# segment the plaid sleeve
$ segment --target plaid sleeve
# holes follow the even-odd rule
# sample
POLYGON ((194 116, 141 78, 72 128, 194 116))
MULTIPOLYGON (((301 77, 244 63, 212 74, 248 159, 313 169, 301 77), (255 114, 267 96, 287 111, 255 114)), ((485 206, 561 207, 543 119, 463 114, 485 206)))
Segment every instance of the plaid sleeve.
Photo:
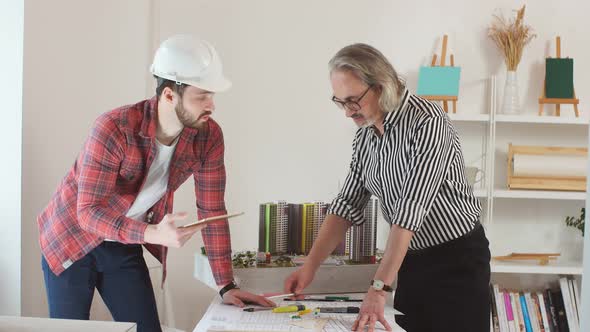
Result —
MULTIPOLYGON (((205 157, 201 166, 194 174, 196 198, 199 219, 226 214, 226 210, 224 196, 225 192, 226 174, 224 162, 224 148, 223 135, 220 127, 211 120, 209 137, 205 146, 205 157)), ((225 285, 233 280, 233 272, 231 258, 231 241, 229 228, 227 219, 214 223, 210 224, 203 230, 202 234, 209 262, 217 285, 225 285)))
POLYGON ((362 169, 359 150, 359 145, 362 145, 364 140, 361 130, 358 130, 353 143, 353 153, 349 171, 342 188, 336 198, 332 202, 328 214, 333 214, 341 217, 357 225, 364 223, 364 209, 371 195, 369 191, 365 187, 362 174, 362 169))
POLYGON ((77 208, 78 222, 83 229, 102 237, 125 243, 143 243, 143 238, 147 223, 136 221, 118 213, 109 207, 108 202, 114 191, 120 165, 124 155, 125 147, 125 138, 111 118, 105 114, 97 119, 86 142, 83 150, 78 160, 78 185, 77 208))

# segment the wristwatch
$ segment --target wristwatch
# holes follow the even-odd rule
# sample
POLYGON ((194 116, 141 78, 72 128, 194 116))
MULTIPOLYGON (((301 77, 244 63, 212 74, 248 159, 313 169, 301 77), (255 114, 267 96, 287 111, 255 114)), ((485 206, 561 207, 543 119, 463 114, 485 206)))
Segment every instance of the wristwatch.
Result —
POLYGON ((229 291, 233 289, 239 289, 238 285, 232 280, 231 282, 222 288, 219 292, 220 297, 223 299, 224 294, 229 291))
POLYGON ((371 281, 371 287, 376 290, 378 291, 382 290, 388 292, 392 292, 393 290, 394 289, 390 286, 385 284, 382 280, 376 279, 371 281))

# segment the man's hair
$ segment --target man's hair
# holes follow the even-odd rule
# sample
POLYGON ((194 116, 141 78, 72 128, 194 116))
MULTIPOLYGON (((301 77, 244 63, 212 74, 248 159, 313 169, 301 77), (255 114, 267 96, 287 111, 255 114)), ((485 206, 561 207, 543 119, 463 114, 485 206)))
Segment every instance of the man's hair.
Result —
POLYGON ((365 44, 358 43, 347 46, 338 51, 334 57, 330 60, 329 65, 330 72, 341 70, 342 71, 350 71, 366 84, 370 86, 381 87, 381 95, 379 99, 379 104, 384 112, 394 111, 399 106, 401 95, 406 86, 386 57, 379 51, 373 47, 365 44))
POLYGON ((181 97, 182 97, 186 84, 177 84, 176 82, 156 76, 153 77, 155 77, 157 82, 156 89, 156 93, 158 100, 159 100, 163 91, 166 87, 170 88, 171 90, 175 92, 181 97))

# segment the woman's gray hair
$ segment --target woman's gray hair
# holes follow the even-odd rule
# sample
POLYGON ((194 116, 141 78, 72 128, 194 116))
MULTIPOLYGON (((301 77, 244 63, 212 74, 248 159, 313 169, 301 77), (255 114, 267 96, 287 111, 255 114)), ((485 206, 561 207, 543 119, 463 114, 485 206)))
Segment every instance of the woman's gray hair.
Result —
POLYGON ((396 110, 399 104, 402 93, 406 86, 399 77, 391 64, 381 52, 375 48, 367 44, 357 43, 345 47, 336 53, 329 63, 329 67, 330 73, 339 70, 346 70, 350 71, 366 84, 381 88, 381 95, 379 99, 379 104, 384 112, 388 112, 396 110))

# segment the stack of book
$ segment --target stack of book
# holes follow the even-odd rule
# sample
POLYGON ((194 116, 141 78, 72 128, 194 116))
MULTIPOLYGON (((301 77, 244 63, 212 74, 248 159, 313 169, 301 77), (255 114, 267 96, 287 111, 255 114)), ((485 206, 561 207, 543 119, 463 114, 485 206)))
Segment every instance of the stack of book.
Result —
POLYGON ((552 331, 565 332, 570 331, 579 332, 579 318, 580 296, 578 283, 573 279, 562 277, 559 281, 559 287, 549 288, 539 291, 529 291, 505 289, 496 284, 491 285, 491 332, 547 332, 552 331))

